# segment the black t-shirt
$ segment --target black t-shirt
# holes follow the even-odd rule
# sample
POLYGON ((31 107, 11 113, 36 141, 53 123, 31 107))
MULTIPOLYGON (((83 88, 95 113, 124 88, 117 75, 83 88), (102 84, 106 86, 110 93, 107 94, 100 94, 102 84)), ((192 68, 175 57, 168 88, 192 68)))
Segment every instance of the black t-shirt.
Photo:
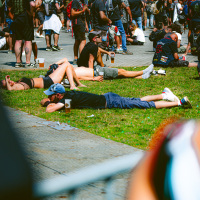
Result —
POLYGON ((88 65, 90 53, 91 54, 95 57, 94 58, 95 62, 97 58, 98 46, 92 42, 88 42, 83 49, 77 62, 78 66, 81 67, 79 66, 89 67, 88 65))
POLYGON ((120 7, 122 3, 121 0, 112 0, 113 7, 113 11, 109 12, 108 13, 109 20, 110 18, 112 22, 113 20, 113 22, 121 19, 120 7))
POLYGON ((85 92, 79 91, 69 91, 64 94, 64 98, 59 101, 61 103, 65 104, 65 99, 71 99, 71 107, 74 108, 87 108, 100 109, 104 109, 106 104, 106 100, 104 95, 99 95, 85 92))
MULTIPOLYGON (((80 25, 85 25, 85 13, 83 13, 75 17, 73 17, 72 22, 73 22, 73 26, 80 25)), ((81 1, 77 0, 73 0, 72 5, 72 7, 70 7, 76 11, 84 10, 83 9, 83 3, 81 1)))
POLYGON ((108 28, 108 22, 105 21, 100 18, 100 13, 98 12, 103 11, 106 15, 106 8, 104 2, 101 0, 95 0, 92 5, 91 10, 92 20, 94 29, 106 30, 107 32, 108 28))
POLYGON ((140 0, 128 0, 129 2, 130 7, 132 15, 133 18, 140 17, 141 17, 142 13, 141 11, 141 7, 143 7, 142 1, 140 0))

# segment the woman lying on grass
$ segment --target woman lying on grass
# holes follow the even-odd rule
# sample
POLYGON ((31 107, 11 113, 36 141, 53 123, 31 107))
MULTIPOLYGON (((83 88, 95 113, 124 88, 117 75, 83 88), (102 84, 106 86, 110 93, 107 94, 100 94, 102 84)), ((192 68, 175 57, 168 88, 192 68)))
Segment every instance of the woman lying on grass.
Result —
POLYGON ((5 80, 2 80, 0 83, 0 87, 9 90, 23 90, 35 88, 48 88, 53 84, 57 83, 61 83, 61 82, 66 75, 68 79, 70 84, 70 90, 78 90, 78 87, 86 87, 85 85, 81 84, 74 71, 72 66, 71 66, 66 58, 65 58, 55 63, 59 66, 59 67, 54 70, 53 71, 52 73, 48 75, 43 78, 26 78, 24 77, 16 82, 10 80, 10 76, 8 74, 5 78, 5 80), (76 87, 74 81, 75 81, 77 85, 77 87, 76 87))

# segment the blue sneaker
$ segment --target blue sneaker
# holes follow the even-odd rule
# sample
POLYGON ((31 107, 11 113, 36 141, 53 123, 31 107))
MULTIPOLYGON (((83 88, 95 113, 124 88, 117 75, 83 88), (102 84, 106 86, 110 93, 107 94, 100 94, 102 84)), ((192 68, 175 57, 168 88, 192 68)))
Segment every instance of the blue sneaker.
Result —
POLYGON ((187 96, 182 99, 181 100, 181 105, 185 107, 192 108, 192 106, 187 96))

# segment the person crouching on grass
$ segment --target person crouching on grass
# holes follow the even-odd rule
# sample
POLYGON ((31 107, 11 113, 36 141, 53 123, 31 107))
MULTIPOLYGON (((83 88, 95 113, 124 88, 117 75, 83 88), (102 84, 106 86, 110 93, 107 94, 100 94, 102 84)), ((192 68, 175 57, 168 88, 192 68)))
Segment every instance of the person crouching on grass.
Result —
POLYGON ((53 112, 64 108, 65 103, 65 99, 71 99, 71 108, 77 108, 81 109, 84 108, 103 109, 107 108, 109 109, 114 108, 127 109, 138 108, 142 109, 153 108, 167 108, 179 106, 186 106, 190 108, 192 107, 190 102, 186 96, 181 100, 176 96, 172 93, 170 89, 166 88, 163 90, 162 94, 147 96, 140 98, 134 98, 122 97, 117 94, 110 92, 106 93, 103 95, 99 95, 91 93, 79 91, 65 91, 65 88, 61 84, 57 83, 50 86, 48 90, 43 92, 49 97, 42 100, 41 103, 42 106, 47 106, 46 112, 53 112), (158 101, 160 100, 167 100, 165 101, 158 101), (170 100, 172 102, 166 102, 170 100))

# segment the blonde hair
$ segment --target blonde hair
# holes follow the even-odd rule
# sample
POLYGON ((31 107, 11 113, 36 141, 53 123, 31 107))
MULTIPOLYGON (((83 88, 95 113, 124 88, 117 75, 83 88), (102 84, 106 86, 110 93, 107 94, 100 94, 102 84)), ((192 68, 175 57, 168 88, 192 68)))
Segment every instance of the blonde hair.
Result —
POLYGON ((134 32, 137 28, 137 24, 136 26, 135 24, 131 22, 130 25, 133 29, 134 32))

